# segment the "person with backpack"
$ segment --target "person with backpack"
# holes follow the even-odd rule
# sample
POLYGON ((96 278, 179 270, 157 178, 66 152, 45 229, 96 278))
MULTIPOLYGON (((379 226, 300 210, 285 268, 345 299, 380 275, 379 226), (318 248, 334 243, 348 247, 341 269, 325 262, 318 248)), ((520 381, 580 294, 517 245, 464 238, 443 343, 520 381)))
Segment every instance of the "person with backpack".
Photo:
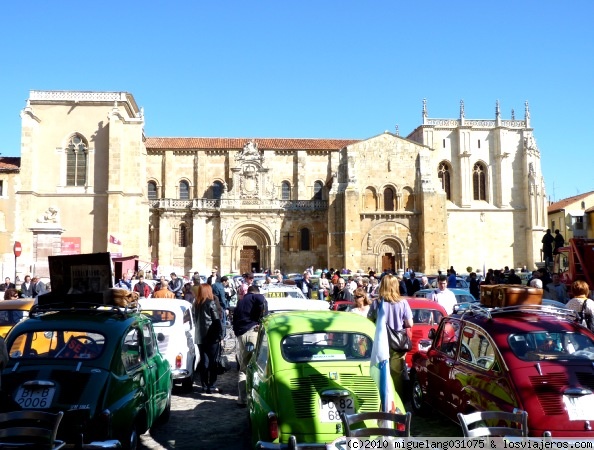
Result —
POLYGON ((581 323, 592 331, 594 331, 593 316, 594 318, 594 300, 587 298, 590 292, 588 284, 582 280, 575 280, 571 286, 571 290, 573 297, 566 305, 566 308, 575 311, 578 315, 578 319, 581 323))

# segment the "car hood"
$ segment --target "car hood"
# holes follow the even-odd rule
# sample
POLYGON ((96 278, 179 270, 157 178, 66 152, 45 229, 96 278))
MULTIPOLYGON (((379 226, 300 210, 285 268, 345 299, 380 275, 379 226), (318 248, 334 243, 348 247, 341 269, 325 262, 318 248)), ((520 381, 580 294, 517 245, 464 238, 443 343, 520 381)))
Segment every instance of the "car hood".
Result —
POLYGON ((522 406, 528 412, 530 433, 535 436, 542 436, 543 431, 551 431, 553 437, 564 436, 592 436, 592 431, 588 431, 589 422, 594 420, 594 410, 591 406, 594 402, 594 369, 591 362, 561 361, 552 362, 542 361, 535 361, 514 368, 512 372, 516 390, 522 406))

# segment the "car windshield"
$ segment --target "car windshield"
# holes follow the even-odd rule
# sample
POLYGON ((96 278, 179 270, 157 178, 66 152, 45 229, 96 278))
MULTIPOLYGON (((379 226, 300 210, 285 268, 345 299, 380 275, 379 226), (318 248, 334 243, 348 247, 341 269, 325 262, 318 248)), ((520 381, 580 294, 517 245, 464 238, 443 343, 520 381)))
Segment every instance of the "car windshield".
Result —
POLYGON ((578 359, 594 361, 594 341, 584 334, 563 331, 553 332, 539 331, 541 332, 521 333, 512 334, 507 338, 511 349, 518 358, 529 361, 540 360, 565 360, 569 359, 574 360, 578 359))
POLYGON ((443 316, 441 312, 437 310, 433 309, 425 309, 419 308, 421 309, 412 309, 413 316, 413 320, 414 324, 424 324, 433 325, 439 324, 443 316))
POLYGON ((8 351, 10 358, 24 358, 28 359, 47 358, 70 359, 91 359, 98 358, 102 353, 105 345, 105 336, 101 334, 93 332, 74 330, 47 330, 43 331, 31 331, 20 334, 13 340, 8 351))
POLYGON ((468 294, 455 294, 455 295, 457 302, 458 303, 475 302, 476 300, 472 295, 468 294))
POLYGON ((155 309, 147 310, 143 309, 141 312, 150 318, 155 328, 160 327, 167 327, 172 326, 175 322, 175 313, 171 311, 167 310, 153 310, 155 309))
POLYGON ((367 359, 371 356, 372 342, 370 337, 364 334, 353 332, 321 332, 319 333, 309 333, 289 335, 284 338, 281 343, 281 347, 284 358, 290 362, 334 361, 339 360, 356 360, 367 359))

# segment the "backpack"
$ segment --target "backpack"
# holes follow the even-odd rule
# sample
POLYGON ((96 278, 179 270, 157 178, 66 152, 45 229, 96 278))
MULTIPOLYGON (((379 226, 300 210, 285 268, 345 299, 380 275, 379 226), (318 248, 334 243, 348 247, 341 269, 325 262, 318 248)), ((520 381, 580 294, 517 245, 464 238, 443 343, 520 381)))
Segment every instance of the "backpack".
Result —
POLYGON ((594 322, 592 313, 586 311, 586 306, 588 301, 592 301, 590 299, 586 299, 583 303, 582 306, 581 311, 578 315, 578 322, 583 326, 589 329, 590 331, 594 332, 594 322))

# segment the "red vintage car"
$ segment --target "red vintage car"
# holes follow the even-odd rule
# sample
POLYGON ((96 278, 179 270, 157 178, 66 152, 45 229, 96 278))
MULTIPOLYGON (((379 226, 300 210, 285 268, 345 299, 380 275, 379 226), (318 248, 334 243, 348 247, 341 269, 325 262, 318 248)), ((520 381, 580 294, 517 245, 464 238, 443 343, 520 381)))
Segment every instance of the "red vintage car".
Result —
POLYGON ((420 340, 428 336, 429 330, 437 328, 442 318, 447 316, 447 312, 439 303, 429 300, 421 298, 407 297, 407 300, 411 308, 413 315, 413 320, 414 324, 412 330, 412 349, 406 355, 405 361, 409 370, 412 366, 412 360, 413 356, 418 350, 418 345, 420 340))
POLYGON ((422 414, 430 409, 437 410, 457 423, 457 413, 490 410, 513 411, 517 409, 528 411, 529 435, 536 436, 594 438, 592 427, 594 414, 594 334, 577 323, 573 312, 548 306, 526 305, 491 308, 474 306, 444 318, 436 332, 430 332, 431 341, 420 341, 430 347, 414 354, 411 372, 412 400, 413 411, 422 414))

